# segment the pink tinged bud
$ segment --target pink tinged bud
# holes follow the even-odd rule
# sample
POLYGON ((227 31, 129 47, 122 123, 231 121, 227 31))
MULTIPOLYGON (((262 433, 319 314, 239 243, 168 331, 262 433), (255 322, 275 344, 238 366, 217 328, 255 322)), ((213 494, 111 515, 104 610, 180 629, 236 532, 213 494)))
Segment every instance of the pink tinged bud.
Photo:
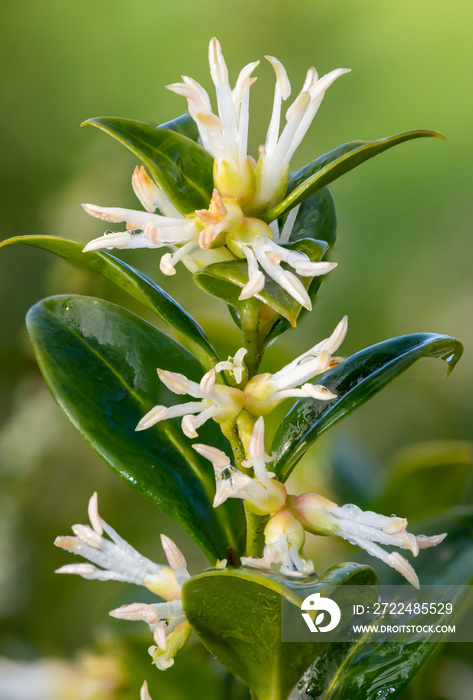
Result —
POLYGON ((130 621, 144 621, 149 625, 153 625, 158 623, 160 619, 159 613, 156 611, 155 606, 141 603, 133 603, 135 604, 125 605, 120 607, 109 612, 109 615, 115 618, 130 621))
POLYGON ((173 571, 186 568, 187 564, 185 559, 182 553, 175 543, 171 539, 165 535, 161 533, 161 541, 164 552, 169 564, 173 571))
POLYGON ((86 525, 77 524, 71 527, 75 535, 86 544, 91 547, 96 549, 100 549, 103 542, 103 538, 98 534, 90 527, 86 525))
POLYGON ((56 570, 55 569, 55 573, 62 574, 72 574, 81 576, 85 578, 93 577, 97 570, 93 565, 84 563, 79 563, 77 564, 71 564, 65 565, 56 570))
POLYGON ((167 418, 169 411, 167 407, 163 406, 155 406, 140 420, 135 429, 137 431, 145 430, 151 427, 157 423, 167 418))
POLYGON ((176 394, 183 395, 187 394, 189 389, 190 381, 184 375, 177 373, 159 369, 156 370, 160 379, 165 385, 171 391, 176 394))
POLYGON ((428 537, 423 535, 416 536, 417 544, 419 549, 423 549, 438 545, 444 540, 447 535, 447 533, 437 535, 428 537))
POLYGON ((132 186, 136 196, 140 201, 144 209, 149 212, 153 213, 156 209, 159 196, 159 189, 153 182, 145 170, 144 166, 136 166, 132 178, 132 186))
POLYGON ((220 42, 215 37, 211 39, 209 46, 209 61, 211 76, 214 83, 218 88, 228 82, 228 72, 221 48, 220 42))
POLYGON ((228 456, 222 451, 217 448, 203 444, 198 443, 194 443, 192 446, 194 450, 195 450, 205 458, 211 462, 215 469, 220 470, 224 469, 230 465, 230 460, 228 456))
POLYGON ((187 566, 186 561, 182 553, 175 543, 168 537, 162 534, 161 535, 161 541, 165 555, 170 566, 173 571, 179 585, 182 586, 187 579, 191 578, 187 570, 187 566))
POLYGON ((140 691, 140 700, 152 700, 152 699, 148 691, 148 686, 146 681, 144 681, 140 691))

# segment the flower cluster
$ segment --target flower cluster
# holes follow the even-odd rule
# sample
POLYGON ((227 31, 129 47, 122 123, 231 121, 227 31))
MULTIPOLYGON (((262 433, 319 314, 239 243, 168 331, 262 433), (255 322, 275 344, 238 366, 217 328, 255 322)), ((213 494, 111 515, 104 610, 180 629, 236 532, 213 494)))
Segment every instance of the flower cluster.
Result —
MULTIPOLYGON (((201 201, 202 208, 189 212, 195 203, 181 209, 161 187, 158 168, 151 177, 143 166, 135 167, 131 184, 143 210, 82 205, 87 213, 108 223, 125 223, 125 231, 107 232, 84 247, 84 252, 116 248, 167 248, 159 263, 163 274, 174 275, 180 260, 193 272, 217 262, 245 263, 235 269, 246 270, 246 277, 239 277, 240 300, 269 298, 261 294, 267 283, 275 283, 302 307, 311 310, 310 279, 329 273, 337 263, 314 260, 293 246, 292 235, 303 228, 297 205, 287 212, 286 202, 278 207, 293 187, 289 183, 289 164, 318 110, 329 86, 347 70, 339 68, 320 78, 314 68, 309 69, 301 90, 286 112, 286 121, 281 129, 281 105, 292 93, 285 67, 274 57, 266 56, 276 75, 273 108, 264 146, 260 148, 258 162, 248 154, 249 96, 258 62, 248 64, 241 71, 232 90, 219 41, 212 39, 209 48, 210 75, 215 88, 217 110, 213 109, 209 95, 199 83, 186 76, 167 88, 187 100, 189 114, 197 127, 200 143, 183 142, 210 167, 213 160, 213 180, 201 201), (278 222, 274 208, 285 213, 278 222)), ((229 499, 244 500, 247 522, 264 527, 264 546, 248 550, 259 555, 241 557, 242 566, 274 571, 292 579, 314 575, 314 565, 303 553, 307 534, 341 537, 392 567, 414 586, 419 587, 418 577, 408 559, 390 547, 409 551, 415 558, 421 549, 438 545, 447 534, 428 537, 409 533, 407 519, 363 510, 351 503, 340 506, 318 493, 291 494, 279 479, 276 457, 265 452, 265 417, 288 398, 328 402, 338 400, 327 372, 343 360, 336 355, 347 334, 346 315, 328 336, 275 373, 252 373, 260 358, 264 337, 261 327, 251 329, 259 339, 253 343, 245 329, 243 347, 195 381, 178 372, 158 368, 159 379, 173 394, 192 398, 171 406, 155 405, 137 424, 136 431, 146 430, 164 420, 181 419, 182 432, 188 439, 197 439, 199 429, 209 420, 215 421, 232 441, 236 461, 212 445, 193 443, 193 449, 212 464, 215 477, 214 509, 229 499)), ((74 536, 58 537, 54 544, 86 559, 88 563, 66 564, 57 573, 77 574, 88 579, 121 581, 145 586, 162 600, 152 604, 138 602, 110 611, 114 618, 147 623, 155 643, 148 649, 157 668, 164 670, 173 665, 176 653, 187 643, 191 630, 181 599, 182 587, 190 577, 184 557, 175 544, 163 534, 161 540, 168 565, 161 566, 142 556, 99 516, 96 493, 89 501, 89 525, 73 525, 74 536)), ((141 688, 140 700, 151 700, 146 681, 141 688)))
POLYGON ((88 214, 111 223, 126 222, 126 231, 107 233, 89 243, 83 251, 116 248, 171 248, 173 252, 164 254, 159 265, 163 274, 174 275, 177 262, 183 260, 192 270, 221 260, 246 260, 248 268, 248 281, 241 290, 240 299, 247 299, 262 291, 267 277, 273 280, 302 306, 311 309, 311 300, 300 277, 311 278, 325 274, 335 267, 335 262, 312 262, 306 254, 284 247, 290 237, 297 213, 297 207, 290 213, 281 231, 276 220, 269 225, 259 217, 280 201, 286 195, 290 160, 307 131, 322 101, 327 88, 347 70, 337 69, 319 79, 316 69, 310 68, 300 92, 286 113, 286 123, 280 134, 281 107, 292 91, 284 66, 275 57, 266 57, 275 70, 276 80, 273 110, 265 142, 257 162, 247 154, 250 88, 256 79, 251 75, 259 62, 252 63, 242 68, 233 91, 229 85, 228 72, 219 42, 214 37, 209 46, 210 71, 216 93, 218 116, 213 112, 209 96, 203 87, 193 79, 183 75, 183 82, 169 85, 170 90, 186 98, 190 115, 197 125, 203 147, 214 159, 214 190, 208 207, 186 215, 177 209, 158 183, 151 179, 143 166, 135 168, 132 179, 133 190, 145 211, 103 207, 90 204, 82 205, 88 214))
POLYGON ((326 401, 333 399, 337 396, 322 385, 314 385, 308 382, 341 360, 332 356, 338 349, 345 337, 347 330, 347 317, 344 317, 335 329, 331 336, 317 344, 275 374, 266 373, 253 376, 242 389, 216 383, 216 373, 225 370, 230 372, 238 384, 243 383, 245 376, 244 358, 246 350, 242 348, 236 352, 234 358, 217 364, 215 368, 206 373, 199 384, 190 380, 182 374, 158 369, 158 375, 161 380, 173 393, 192 396, 200 401, 182 403, 168 408, 159 404, 152 408, 138 423, 137 430, 144 430, 163 420, 182 416, 181 428, 187 437, 194 438, 198 436, 197 429, 211 418, 219 423, 224 423, 237 417, 244 408, 255 417, 267 414, 285 399, 303 397, 326 401))
POLYGON ((68 574, 76 574, 88 579, 121 581, 144 586, 166 602, 151 604, 136 603, 123 606, 109 613, 114 617, 127 620, 140 620, 148 623, 156 645, 150 647, 149 651, 157 668, 163 670, 173 665, 175 655, 186 643, 190 635, 191 629, 186 619, 181 601, 181 586, 190 578, 184 557, 174 542, 162 534, 161 541, 169 566, 162 566, 150 561, 139 553, 99 516, 98 510, 97 493, 90 498, 88 510, 90 525, 77 524, 72 527, 75 536, 63 536, 56 538, 55 545, 72 553, 80 555, 91 563, 68 564, 58 569, 55 573, 68 574))
POLYGON ((265 465, 273 460, 266 455, 264 447, 264 420, 260 417, 255 425, 249 443, 249 457, 244 466, 253 469, 254 477, 244 474, 233 467, 225 453, 213 447, 201 444, 193 444, 194 449, 211 461, 215 471, 216 483, 215 508, 229 498, 243 499, 255 514, 270 516, 264 531, 265 545, 263 558, 242 557, 242 563, 247 566, 268 569, 275 563, 282 574, 291 577, 303 577, 314 573, 313 562, 303 559, 302 552, 305 541, 305 532, 323 536, 336 535, 360 547, 398 571, 415 587, 419 588, 419 580, 411 564, 397 552, 386 552, 379 544, 390 545, 409 550, 414 556, 418 556, 419 550, 437 545, 446 537, 446 533, 430 537, 413 535, 407 532, 408 520, 394 516, 388 517, 370 511, 364 512, 355 505, 347 504, 341 507, 321 495, 310 493, 294 496, 288 495, 286 488, 265 465))

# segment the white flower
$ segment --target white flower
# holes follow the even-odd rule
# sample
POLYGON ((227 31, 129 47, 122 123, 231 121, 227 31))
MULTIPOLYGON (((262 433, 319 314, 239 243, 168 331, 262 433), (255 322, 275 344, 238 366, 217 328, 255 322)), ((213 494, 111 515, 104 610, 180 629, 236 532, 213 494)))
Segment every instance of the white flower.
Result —
POLYGON ((299 278, 292 272, 282 267, 281 262, 292 267, 297 274, 303 277, 314 277, 326 274, 336 267, 338 263, 328 262, 312 262, 305 253, 283 247, 280 243, 290 236, 295 220, 294 216, 288 219, 289 227, 282 230, 280 238, 277 225, 269 226, 259 219, 245 217, 241 226, 227 236, 227 245, 237 257, 246 258, 248 266, 248 282, 243 288, 239 296, 240 300, 248 299, 261 291, 265 285, 265 277, 261 269, 301 305, 310 310, 311 302, 308 292, 299 278))
POLYGON ((142 621, 147 624, 152 632, 155 643, 149 650, 155 664, 160 670, 165 670, 174 664, 174 658, 177 652, 187 641, 190 635, 191 629, 186 617, 180 599, 171 602, 152 604, 134 603, 129 605, 125 605, 110 612, 111 616, 119 619, 133 621, 142 621))
POLYGON ((187 98, 189 112, 197 125, 203 146, 215 158, 215 172, 216 185, 221 195, 246 201, 253 196, 255 188, 253 166, 247 155, 249 100, 249 90, 255 79, 250 76, 259 62, 250 63, 241 70, 234 91, 231 90, 228 79, 228 72, 219 42, 214 37, 209 44, 209 63, 212 80, 215 86, 219 116, 213 114, 209 96, 201 85, 187 76, 182 76, 183 82, 166 86, 172 91, 187 98))
POLYGON ((175 405, 169 408, 159 405, 152 408, 138 423, 136 430, 144 430, 163 420, 183 416, 181 426, 185 435, 190 438, 198 437, 197 429, 211 418, 218 422, 228 421, 237 416, 244 404, 244 394, 238 389, 215 383, 215 369, 206 373, 199 384, 190 380, 181 374, 159 369, 158 374, 162 382, 173 392, 181 395, 186 394, 202 400, 175 405))
POLYGON ((322 341, 287 365, 281 370, 273 374, 266 373, 254 376, 245 387, 245 405, 248 411, 256 415, 264 415, 270 412, 282 401, 288 398, 308 397, 320 400, 330 400, 337 397, 322 385, 314 385, 308 382, 317 375, 324 372, 331 366, 338 363, 340 359, 331 357, 344 340, 347 330, 347 317, 345 316, 337 326, 330 337, 322 341))
POLYGON ((369 511, 363 511, 355 505, 349 504, 340 507, 331 501, 317 494, 307 493, 297 497, 290 497, 290 505, 291 511, 307 531, 320 535, 337 535, 363 548, 370 554, 380 559, 398 571, 415 587, 419 589, 419 582, 416 572, 408 561, 397 552, 386 552, 379 544, 397 547, 410 550, 415 557, 421 549, 437 545, 446 537, 446 533, 430 537, 415 536, 407 531, 408 520, 394 516, 389 517, 369 511))
POLYGON ((269 563, 281 564, 280 573, 290 577, 304 577, 314 573, 313 563, 309 560, 302 559, 300 555, 305 539, 304 529, 298 520, 287 510, 281 510, 270 518, 264 530, 265 542, 263 561, 260 563, 265 567, 269 563))
POLYGON ((180 586, 171 568, 167 566, 160 566, 140 554, 98 515, 97 496, 95 492, 89 502, 89 515, 91 526, 78 524, 72 527, 75 536, 61 536, 55 539, 55 545, 72 553, 80 555, 93 564, 78 563, 66 565, 57 570, 56 573, 77 574, 87 579, 122 581, 144 586, 157 595, 169 600, 180 598, 180 586), (104 531, 110 539, 104 536, 104 531))
POLYGON ((98 514, 97 494, 95 492, 89 502, 89 517, 91 525, 73 525, 74 537, 58 537, 55 541, 56 545, 68 551, 82 556, 94 564, 73 564, 62 566, 56 573, 77 574, 87 579, 110 580, 118 580, 144 586, 168 602, 154 604, 134 603, 111 611, 110 615, 120 619, 145 621, 149 626, 157 646, 150 652, 157 667, 163 670, 173 665, 176 653, 186 642, 190 634, 190 626, 186 619, 181 601, 181 587, 190 577, 184 557, 175 543, 165 535, 161 535, 161 541, 169 566, 161 566, 152 562, 140 554, 116 533, 98 514), (112 539, 106 539, 103 535, 104 531, 112 539))
POLYGON ((179 247, 173 256, 169 255, 162 260, 161 268, 164 273, 170 275, 175 273, 174 265, 184 256, 199 248, 199 227, 195 221, 182 215, 174 206, 165 193, 151 180, 143 166, 134 169, 132 180, 133 188, 145 211, 141 211, 119 208, 109 208, 88 204, 82 204, 85 211, 96 218, 114 223, 125 222, 127 230, 119 232, 108 232, 104 235, 89 242, 85 247, 83 252, 108 248, 128 249, 139 248, 160 248, 164 246, 179 247), (160 210, 163 214, 155 214, 156 209, 160 210))
POLYGON ((194 444, 193 448, 213 464, 216 481, 216 491, 213 506, 217 507, 223 503, 229 498, 238 498, 244 500, 257 515, 267 515, 279 511, 284 505, 287 495, 286 487, 274 478, 275 474, 266 470, 266 462, 270 460, 264 452, 264 424, 261 417, 256 423, 251 436, 248 449, 249 457, 243 464, 246 469, 252 468, 255 476, 253 478, 232 466, 228 457, 224 452, 216 448, 203 444, 194 444))
POLYGON ((329 85, 346 70, 336 70, 319 80, 315 69, 310 68, 301 92, 287 113, 287 123, 279 137, 281 102, 290 95, 290 86, 284 67, 276 58, 267 57, 276 71, 276 85, 272 116, 266 139, 258 164, 248 155, 249 91, 255 80, 251 75, 259 62, 250 63, 242 69, 233 91, 229 85, 228 72, 219 42, 214 37, 209 44, 210 73, 216 90, 218 116, 213 113, 209 96, 203 87, 193 79, 183 75, 183 82, 169 85, 169 89, 187 99, 189 112, 196 123, 203 146, 214 159, 213 175, 215 188, 208 209, 201 209, 185 216, 177 210, 163 190, 149 177, 143 166, 136 168, 132 180, 133 188, 145 211, 101 207, 90 204, 82 205, 88 214, 106 221, 126 223, 126 231, 110 232, 92 241, 84 248, 84 252, 106 248, 153 248, 170 247, 174 252, 162 255, 160 269, 166 275, 174 275, 176 264, 181 260, 194 272, 215 262, 247 260, 249 281, 244 285, 239 298, 245 300, 261 292, 265 284, 265 274, 271 278, 301 305, 310 310, 311 300, 305 287, 297 275, 310 278, 325 274, 335 267, 337 263, 313 262, 302 252, 289 250, 283 246, 289 240, 298 209, 294 208, 289 214, 280 235, 276 221, 268 225, 257 217, 285 196, 288 182, 289 161, 306 132, 329 85), (288 271, 282 264, 293 268, 288 271))
POLYGON ((287 182, 290 160, 306 133, 321 104, 327 88, 339 77, 350 71, 346 69, 337 69, 319 79, 317 71, 313 67, 309 68, 301 91, 286 113, 286 125, 279 136, 282 101, 287 99, 292 91, 284 66, 275 57, 265 56, 272 65, 276 74, 276 85, 272 115, 265 143, 256 170, 256 194, 252 204, 253 209, 257 211, 267 209, 277 203, 278 199, 284 196, 287 182))
POLYGON ((235 354, 233 358, 229 356, 227 361, 222 361, 216 364, 215 369, 218 372, 227 371, 232 374, 237 384, 242 382, 246 369, 244 362, 244 358, 248 351, 246 348, 240 348, 235 354))
POLYGON ((209 62, 211 75, 216 91, 218 116, 213 113, 209 96, 201 85, 187 76, 183 76, 183 83, 172 84, 167 88, 187 99, 189 112, 197 125, 204 148, 215 158, 216 166, 215 183, 221 195, 238 199, 251 211, 259 212, 268 209, 284 196, 288 180, 289 162, 308 129, 323 99, 326 90, 337 78, 348 71, 344 69, 335 70, 320 79, 314 68, 309 69, 301 91, 285 115, 287 122, 280 136, 280 116, 282 101, 290 97, 291 87, 284 67, 275 57, 265 56, 276 72, 276 83, 272 114, 265 145, 254 173, 251 161, 247 155, 249 112, 249 89, 256 79, 251 76, 260 61, 251 63, 242 69, 233 92, 229 84, 228 72, 219 42, 214 37, 209 44, 209 62))

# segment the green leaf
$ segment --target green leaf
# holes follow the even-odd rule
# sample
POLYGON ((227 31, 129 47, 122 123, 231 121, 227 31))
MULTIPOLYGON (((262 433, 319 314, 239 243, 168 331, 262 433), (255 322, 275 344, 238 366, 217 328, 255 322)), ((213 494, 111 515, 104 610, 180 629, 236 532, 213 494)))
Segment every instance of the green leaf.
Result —
POLYGON ((199 132, 196 123, 192 118, 188 112, 178 117, 165 123, 159 125, 159 129, 165 129, 170 130, 189 138, 193 141, 197 142, 199 138, 199 132))
POLYGON ((171 130, 132 120, 113 117, 87 119, 82 125, 92 125, 111 135, 121 143, 139 160, 146 166, 152 179, 163 189, 174 204, 182 213, 187 214, 201 208, 208 208, 213 189, 213 157, 198 144, 175 129, 171 130))
POLYGON ((230 671, 249 685, 258 700, 284 700, 317 653, 318 643, 297 643, 281 642, 281 596, 297 607, 307 595, 325 588, 345 584, 359 585, 375 583, 376 578, 371 568, 354 564, 346 564, 335 567, 320 578, 313 577, 307 582, 292 582, 249 569, 207 571, 189 580, 183 587, 182 600, 187 618, 205 646, 230 671))
MULTIPOLYGON (((197 272, 194 277, 198 285, 207 292, 223 300, 237 309, 242 305, 238 298, 242 289, 248 281, 247 262, 231 262, 215 263, 197 272)), ((266 280, 264 289, 253 296, 289 321, 292 326, 296 325, 297 319, 302 307, 272 279, 265 275, 266 280)), ((315 241, 308 239, 302 239, 284 246, 292 249, 299 250, 307 254, 312 261, 320 261, 328 247, 324 241, 315 241)), ((315 289, 315 285, 320 283, 319 278, 306 278, 302 280, 307 289, 315 289)))
MULTIPOLYGON (((329 248, 333 247, 336 239, 337 222, 334 202, 332 194, 328 188, 323 188, 307 198, 301 204, 294 223, 290 238, 290 242, 302 239, 312 239, 326 242, 329 248)), ((287 217, 284 215, 280 221, 280 229, 287 217)))
POLYGON ((415 130, 372 141, 356 141, 344 144, 316 159, 298 171, 289 179, 288 192, 284 200, 267 212, 262 218, 268 222, 276 219, 314 193, 332 182, 342 175, 375 156, 394 146, 409 140, 424 137, 434 137, 446 140, 440 133, 432 130, 415 130))
MULTIPOLYGON (((328 188, 324 188, 306 199, 301 205, 296 217, 289 241, 294 242, 304 239, 311 239, 321 243, 326 243, 329 249, 334 245, 336 238, 337 221, 333 197, 328 188)), ((265 348, 275 341, 278 336, 290 329, 291 323, 285 318, 279 318, 265 338, 265 348)), ((313 303, 324 278, 320 276, 312 279, 309 288, 309 295, 313 303)), ((287 216, 283 215, 279 221, 279 227, 281 231, 287 216)), ((303 307, 298 317, 299 322, 308 311, 303 307)))
POLYGON ((398 452, 387 466, 386 482, 382 493, 377 500, 375 508, 378 512, 391 512, 394 503, 398 512, 408 519, 417 518, 423 514, 465 502, 465 493, 473 475, 473 442, 446 440, 428 442, 412 445, 398 452), (442 489, 431 488, 426 492, 426 484, 438 484, 442 483, 442 489))
POLYGON ((446 360, 451 371, 461 356, 463 349, 462 344, 456 339, 443 335, 420 333, 391 339, 365 349, 350 357, 340 364, 317 378, 317 383, 322 384, 337 395, 337 399, 326 401, 303 400, 297 402, 287 415, 277 431, 272 448, 276 455, 274 470, 282 481, 285 481, 298 461, 319 435, 365 402, 392 380, 422 357, 432 357, 446 360))
MULTIPOLYGON (((315 660, 310 670, 305 673, 300 684, 299 700, 395 700, 438 646, 432 639, 432 635, 427 634, 422 640, 405 644, 394 641, 390 633, 386 632, 382 637, 378 634, 375 639, 368 633, 356 643, 332 644, 321 645, 321 653, 315 660)), ((416 568, 423 584, 452 585, 465 585, 473 582, 473 507, 454 509, 415 526, 417 530, 431 534, 447 531, 449 537, 438 547, 422 551, 416 562, 416 568)), ((412 616, 407 614, 384 620, 389 625, 425 625, 425 615, 412 616)), ((452 624, 452 616, 445 614, 439 624, 452 624)), ((451 594, 446 590, 446 601, 452 601, 451 594)))
MULTIPOLYGON (((54 397, 73 425, 97 453, 112 469, 181 525, 193 538, 212 562, 218 557, 225 556, 227 543, 238 549, 236 533, 241 525, 241 511, 213 509, 214 477, 208 463, 200 458, 182 432, 177 421, 164 421, 148 430, 136 432, 135 427, 144 414, 155 404, 172 405, 183 399, 169 392, 156 376, 156 367, 181 372, 195 380, 201 379, 202 369, 196 359, 179 344, 143 320, 118 306, 93 298, 63 295, 45 299, 31 308, 27 316, 27 326, 40 369, 54 397)), ((214 422, 201 435, 204 442, 218 445, 220 433, 214 422)))
POLYGON ((31 235, 14 237, 0 243, 0 247, 15 244, 31 246, 46 250, 69 261, 76 266, 99 274, 113 283, 139 301, 156 314, 162 320, 183 336, 186 347, 194 353, 206 368, 211 368, 216 362, 215 351, 207 340, 204 332, 197 322, 170 296, 160 287, 142 273, 106 252, 98 251, 82 252, 83 244, 77 241, 60 237, 31 235))

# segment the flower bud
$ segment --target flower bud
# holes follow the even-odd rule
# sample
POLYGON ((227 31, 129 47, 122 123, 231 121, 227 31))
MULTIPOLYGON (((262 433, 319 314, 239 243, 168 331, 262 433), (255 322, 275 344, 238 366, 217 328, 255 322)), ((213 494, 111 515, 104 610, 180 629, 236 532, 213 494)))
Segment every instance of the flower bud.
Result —
POLYGON ((337 529, 332 514, 325 511, 326 507, 337 507, 335 503, 324 497, 318 494, 312 493, 306 493, 296 497, 290 497, 289 501, 291 511, 296 517, 306 531, 310 532, 317 535, 329 535, 334 534, 337 529))
POLYGON ((245 400, 245 407, 251 413, 258 416, 265 415, 273 411, 280 403, 274 386, 270 379, 272 375, 269 373, 264 373, 255 376, 249 380, 244 390, 245 400))
POLYGON ((242 205, 246 204, 252 200, 254 196, 256 188, 254 168, 250 158, 247 158, 243 168, 236 169, 228 161, 224 160, 215 159, 213 171, 215 188, 217 188, 222 198, 236 199, 242 205))

